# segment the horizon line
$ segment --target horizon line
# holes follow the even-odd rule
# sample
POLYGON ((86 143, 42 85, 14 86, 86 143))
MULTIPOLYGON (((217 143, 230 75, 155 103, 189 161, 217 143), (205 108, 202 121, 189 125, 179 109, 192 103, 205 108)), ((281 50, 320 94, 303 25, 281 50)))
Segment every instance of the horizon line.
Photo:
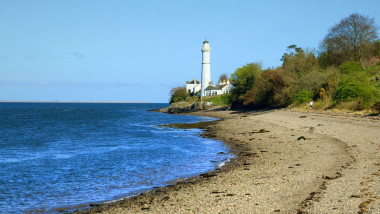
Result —
POLYGON ((0 100, 0 103, 156 103, 154 102, 135 101, 43 101, 39 100, 29 101, 25 100, 27 101, 8 100, 0 100))

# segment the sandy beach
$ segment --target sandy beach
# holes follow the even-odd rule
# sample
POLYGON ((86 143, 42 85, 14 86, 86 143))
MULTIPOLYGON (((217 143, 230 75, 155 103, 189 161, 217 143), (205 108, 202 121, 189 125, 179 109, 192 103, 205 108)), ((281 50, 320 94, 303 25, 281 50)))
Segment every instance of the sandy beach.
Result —
POLYGON ((135 197, 108 204, 97 205, 84 213, 380 213, 380 116, 371 116, 365 117, 334 113, 300 112, 289 110, 278 110, 258 112, 241 112, 213 110, 198 112, 191 114, 216 117, 222 119, 216 122, 196 124, 206 130, 203 136, 223 141, 237 157, 220 169, 184 181, 180 181, 175 185, 155 189, 135 197))

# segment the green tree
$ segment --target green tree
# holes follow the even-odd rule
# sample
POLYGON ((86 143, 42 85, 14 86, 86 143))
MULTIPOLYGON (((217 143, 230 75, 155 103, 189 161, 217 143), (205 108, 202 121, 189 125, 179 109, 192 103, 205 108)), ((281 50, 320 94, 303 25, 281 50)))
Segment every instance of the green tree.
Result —
POLYGON ((339 65, 344 62, 349 61, 356 61, 360 62, 370 55, 373 48, 373 43, 378 37, 377 33, 377 29, 373 18, 371 18, 355 13, 343 19, 337 24, 333 26, 325 37, 321 44, 322 54, 321 54, 328 65, 339 65))
POLYGON ((262 72, 262 67, 260 63, 250 63, 240 68, 236 69, 234 73, 231 74, 231 82, 235 87, 232 92, 232 98, 233 102, 242 102, 243 95, 249 90, 252 88, 258 75, 262 72))
POLYGON ((310 92, 314 95, 311 97, 313 97, 317 96, 321 88, 325 85, 328 80, 329 73, 325 72, 314 71, 308 73, 297 79, 297 80, 292 89, 293 93, 293 94, 297 94, 300 92, 305 90, 310 92))
POLYGON ((290 45, 287 49, 287 53, 284 53, 284 54, 281 59, 283 62, 283 67, 286 71, 291 72, 292 72, 298 76, 300 76, 311 71, 317 70, 319 67, 318 61, 314 54, 313 53, 309 51, 305 51, 301 48, 300 48, 295 45, 290 45))
POLYGON ((373 45, 373 55, 379 57, 380 59, 380 40, 378 40, 374 42, 373 45))

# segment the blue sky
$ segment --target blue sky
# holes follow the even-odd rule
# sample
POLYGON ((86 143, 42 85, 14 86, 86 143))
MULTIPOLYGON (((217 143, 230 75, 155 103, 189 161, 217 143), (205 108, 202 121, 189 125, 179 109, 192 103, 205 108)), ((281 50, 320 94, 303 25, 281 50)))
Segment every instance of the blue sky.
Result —
POLYGON ((303 48, 317 49, 320 42, 331 27, 342 19, 355 12, 375 18, 376 25, 380 24, 380 1, 376 0, 350 1, 326 0, 312 1, 301 0, 277 1, 243 1, 203 0, 181 1, 113 0, 107 1, 85 0, 0 0, 0 100, 31 101, 123 101, 168 102, 170 88, 184 86, 186 81, 201 77, 201 46, 206 36, 211 45, 211 77, 215 82, 222 73, 231 74, 239 67, 252 62, 261 62, 264 67, 276 67, 281 65, 281 57, 289 45, 294 44, 303 48))

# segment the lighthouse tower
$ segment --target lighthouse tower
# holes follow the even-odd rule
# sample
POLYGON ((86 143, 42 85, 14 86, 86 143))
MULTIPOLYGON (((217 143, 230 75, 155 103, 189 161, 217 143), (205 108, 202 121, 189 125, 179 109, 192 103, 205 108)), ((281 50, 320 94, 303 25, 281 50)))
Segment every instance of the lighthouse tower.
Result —
POLYGON ((210 56, 211 46, 210 48, 209 43, 206 39, 203 43, 202 50, 201 48, 202 54, 202 67, 201 86, 201 97, 204 96, 205 96, 205 90, 209 85, 210 80, 211 82, 210 65, 210 56))

